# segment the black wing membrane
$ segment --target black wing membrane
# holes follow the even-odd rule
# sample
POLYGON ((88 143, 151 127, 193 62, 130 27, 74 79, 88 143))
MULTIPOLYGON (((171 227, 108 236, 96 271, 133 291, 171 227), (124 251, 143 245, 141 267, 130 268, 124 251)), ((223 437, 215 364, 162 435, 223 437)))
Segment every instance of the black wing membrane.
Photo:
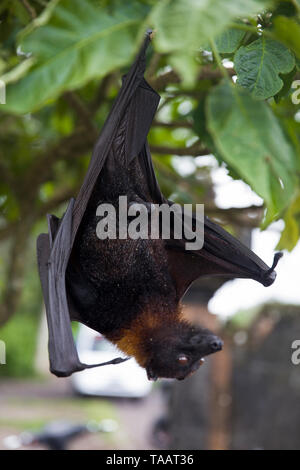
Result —
POLYGON ((222 228, 207 217, 204 217, 204 242, 203 247, 199 250, 185 250, 186 239, 177 240, 173 239, 166 241, 170 271, 176 285, 177 294, 180 299, 192 283, 192 282, 201 277, 214 276, 220 276, 228 278, 244 278, 256 280, 265 286, 269 286, 275 281, 276 273, 274 270, 282 254, 280 252, 275 254, 272 267, 267 266, 257 255, 238 240, 222 228))
MULTIPOLYGON (((46 310, 49 334, 49 355, 51 372, 58 376, 66 376, 86 368, 119 363, 127 359, 117 358, 102 364, 88 365, 80 362, 73 338, 70 319, 86 323, 72 301, 71 286, 66 287, 66 271, 72 260, 71 254, 76 235, 100 173, 106 161, 112 169, 118 165, 118 157, 112 150, 120 129, 123 129, 124 153, 128 166, 133 158, 138 158, 149 198, 154 204, 171 203, 164 198, 157 182, 147 141, 147 135, 159 102, 160 97, 144 79, 146 49, 150 41, 151 31, 148 31, 140 52, 123 81, 122 86, 95 145, 88 170, 76 200, 71 200, 66 212, 61 220, 52 215, 48 216, 48 234, 41 234, 37 241, 37 250, 39 270, 46 310)), ((185 240, 170 240, 166 241, 170 272, 176 286, 179 299, 192 282, 199 277, 210 275, 251 278, 267 285, 271 284, 275 278, 274 268, 278 260, 278 255, 271 269, 250 250, 216 224, 205 217, 204 230, 204 247, 197 251, 185 251, 185 240)))

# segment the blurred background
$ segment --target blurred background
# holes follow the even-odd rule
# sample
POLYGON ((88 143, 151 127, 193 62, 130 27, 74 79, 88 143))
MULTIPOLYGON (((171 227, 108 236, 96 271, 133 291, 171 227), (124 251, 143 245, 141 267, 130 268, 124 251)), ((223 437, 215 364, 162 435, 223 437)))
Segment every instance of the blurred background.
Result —
MULTIPOLYGON (((181 0, 137 0, 125 2, 114 0, 1 0, 0 12, 0 448, 145 449, 298 449, 300 445, 300 366, 292 362, 293 342, 300 339, 299 239, 300 219, 299 171, 300 165, 300 111, 295 80, 300 80, 300 2, 296 0, 273 1, 235 0, 208 2, 181 0), (47 326, 36 264, 35 243, 38 234, 47 230, 46 213, 64 214, 68 200, 78 192, 88 165, 93 146, 120 87, 122 75, 127 71, 149 26, 158 30, 148 52, 146 78, 152 87, 160 93, 161 101, 149 135, 149 141, 158 180, 165 197, 180 203, 205 203, 205 213, 248 245, 270 266, 276 249, 284 250, 284 256, 278 265, 276 282, 267 289, 251 280, 203 279, 195 282, 183 300, 187 318, 217 332, 225 342, 224 351, 206 359, 198 372, 184 381, 160 380, 153 385, 134 361, 78 373, 67 379, 57 379, 48 371, 47 326)), ((101 335, 74 323, 73 328, 80 357, 86 362, 105 361, 115 357, 116 351, 101 335)))

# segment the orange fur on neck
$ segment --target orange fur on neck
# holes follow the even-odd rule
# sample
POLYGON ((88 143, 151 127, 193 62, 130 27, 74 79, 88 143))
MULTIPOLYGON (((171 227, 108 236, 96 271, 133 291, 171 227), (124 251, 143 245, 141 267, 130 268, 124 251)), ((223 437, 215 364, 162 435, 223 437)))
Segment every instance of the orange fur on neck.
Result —
POLYGON ((142 312, 137 319, 133 321, 128 329, 123 329, 117 339, 109 338, 119 349, 129 356, 133 356, 141 367, 145 367, 148 360, 149 359, 145 345, 151 343, 152 339, 157 331, 165 327, 168 323, 172 322, 172 323, 181 321, 182 317, 182 311, 180 306, 176 312, 162 312, 153 314, 152 312, 146 311, 142 312))

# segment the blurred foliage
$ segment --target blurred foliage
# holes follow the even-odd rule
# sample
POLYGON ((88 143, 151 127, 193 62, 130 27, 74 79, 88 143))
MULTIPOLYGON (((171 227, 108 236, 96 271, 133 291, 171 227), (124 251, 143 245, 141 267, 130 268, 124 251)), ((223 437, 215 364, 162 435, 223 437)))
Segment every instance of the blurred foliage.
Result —
POLYGON ((36 349, 35 337, 36 339, 38 325, 37 320, 37 316, 29 313, 22 309, 21 313, 16 313, 13 317, 1 330, 1 340, 5 342, 6 346, 6 365, 0 365, 0 377, 17 377, 22 378, 34 376, 34 360, 36 349))
POLYGON ((6 365, 0 365, 0 377, 18 377, 22 378, 35 376, 34 368, 36 349, 36 338, 39 326, 37 319, 40 312, 42 296, 40 290, 39 281, 36 275, 35 250, 35 245, 32 240, 28 248, 28 261, 25 274, 26 282, 26 289, 22 289, 22 295, 20 303, 16 312, 12 319, 1 328, 0 339, 6 343, 6 365))
POLYGON ((199 48, 199 46, 206 44, 207 41, 216 36, 229 25, 232 20, 239 17, 246 17, 259 12, 271 2, 260 0, 249 0, 242 2, 239 0, 232 0, 225 2, 221 0, 212 0, 208 2, 189 0, 161 0, 156 6, 150 14, 150 18, 158 30, 157 46, 160 51, 167 52, 180 50, 187 51, 199 48))
MULTIPOLYGON (((33 304, 41 299, 36 270, 32 267, 35 284, 29 287, 28 260, 34 259, 32 241, 37 231, 37 226, 48 212, 63 213, 66 201, 77 193, 86 170, 93 145, 117 94, 120 84, 142 41, 145 31, 150 27, 157 31, 148 53, 146 79, 161 95, 161 102, 149 136, 150 148, 163 192, 177 202, 205 202, 207 214, 215 217, 232 230, 231 223, 238 223, 238 214, 216 208, 214 202, 210 166, 202 163, 202 157, 212 153, 220 165, 224 166, 232 177, 247 182, 264 201, 262 227, 278 219, 285 220, 280 247, 292 250, 300 236, 299 199, 300 115, 299 104, 292 103, 293 82, 300 78, 300 4, 294 0, 213 0, 209 2, 198 0, 129 0, 2 0, 0 7, 0 78, 6 85, 6 104, 0 104, 0 238, 3 248, 0 252, 0 325, 5 323, 17 310, 24 320, 15 319, 1 331, 0 337, 19 337, 18 326, 31 328, 26 316, 36 315, 38 309, 20 304, 22 292, 32 292, 33 304), (181 160, 192 170, 183 173, 181 160)), ((259 216, 248 220, 249 228, 262 222, 259 216)), ((240 224, 247 223, 247 217, 242 214, 240 224)))
POLYGON ((288 202, 293 200, 298 182, 295 172, 299 163, 289 142, 275 117, 265 102, 261 101, 255 102, 247 92, 241 88, 235 88, 227 81, 217 86, 210 95, 207 104, 208 126, 215 143, 223 158, 250 183, 252 188, 263 197, 268 209, 267 223, 271 221, 282 212, 288 202))
MULTIPOLYGON (((24 397, 21 392, 18 397, 5 397, 5 411, 0 418, 0 430, 7 428, 17 431, 28 431, 35 432, 39 431, 50 422, 60 421, 62 418, 66 421, 73 422, 82 422, 99 423, 103 420, 108 419, 119 421, 119 417, 115 406, 108 400, 90 397, 89 399, 77 397, 66 397, 62 398, 58 397, 24 397), (24 400, 26 404, 26 411, 24 414, 24 400)), ((127 440, 122 435, 111 433, 100 433, 96 435, 100 442, 104 441, 106 445, 113 447, 118 445, 120 441, 127 440)))

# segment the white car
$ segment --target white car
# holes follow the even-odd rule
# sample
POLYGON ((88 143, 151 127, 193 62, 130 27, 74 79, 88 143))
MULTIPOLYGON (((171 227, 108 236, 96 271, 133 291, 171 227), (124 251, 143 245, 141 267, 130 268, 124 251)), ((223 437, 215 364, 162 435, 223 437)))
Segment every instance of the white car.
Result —
MULTIPOLYGON (((89 369, 73 374, 71 379, 73 388, 76 392, 84 395, 105 396, 120 397, 141 398, 149 394, 153 385, 147 378, 146 371, 138 365, 132 357, 126 362, 114 365, 110 365, 89 369)), ((116 357, 126 357, 115 346, 98 333, 84 325, 80 325, 76 343, 77 343, 78 354, 81 362, 89 364, 106 362, 116 357)))

